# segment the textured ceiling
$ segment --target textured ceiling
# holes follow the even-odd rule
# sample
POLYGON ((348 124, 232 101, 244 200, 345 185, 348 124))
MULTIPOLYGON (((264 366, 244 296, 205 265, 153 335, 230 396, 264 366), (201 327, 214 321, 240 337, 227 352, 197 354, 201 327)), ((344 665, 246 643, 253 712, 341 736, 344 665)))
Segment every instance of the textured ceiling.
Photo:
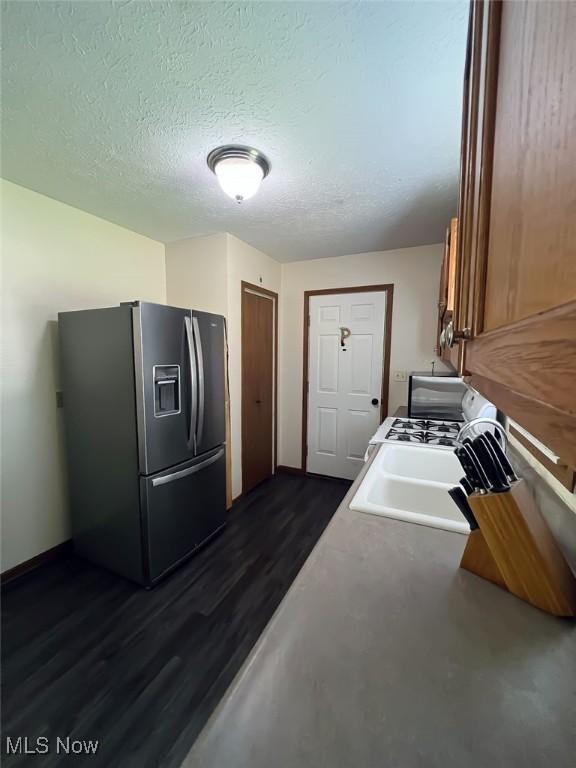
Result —
POLYGON ((439 2, 129 2, 11 2, 2 4, 3 71, 2 78, 3 177, 164 242, 227 230, 283 262, 442 241, 447 220, 455 211, 459 153, 461 98, 468 2, 439 2), (251 143, 271 158, 272 171, 256 197, 239 207, 222 193, 204 161, 210 148, 229 142, 251 143))

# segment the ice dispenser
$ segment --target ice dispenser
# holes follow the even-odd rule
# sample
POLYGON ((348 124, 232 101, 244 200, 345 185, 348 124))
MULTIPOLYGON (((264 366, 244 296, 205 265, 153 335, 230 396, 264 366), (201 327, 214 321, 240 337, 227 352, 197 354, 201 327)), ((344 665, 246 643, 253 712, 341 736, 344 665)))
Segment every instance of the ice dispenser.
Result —
POLYGON ((180 413, 180 366, 176 365, 158 365, 153 367, 154 389, 154 416, 159 417, 180 413))

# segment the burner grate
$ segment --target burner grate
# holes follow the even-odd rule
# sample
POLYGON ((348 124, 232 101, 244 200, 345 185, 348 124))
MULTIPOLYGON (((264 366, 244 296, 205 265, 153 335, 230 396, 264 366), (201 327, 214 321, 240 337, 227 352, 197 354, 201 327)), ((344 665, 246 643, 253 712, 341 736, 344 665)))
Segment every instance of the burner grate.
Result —
POLYGON ((457 433, 446 424, 446 429, 438 431, 417 429, 418 422, 411 422, 405 423, 400 420, 395 420, 401 424, 401 428, 392 426, 385 436, 386 440, 397 442, 425 444, 442 446, 447 447, 455 447, 456 443, 455 439, 457 433))
POLYGON ((426 439, 426 443, 432 445, 439 445, 449 447, 456 447, 456 442, 454 438, 444 436, 440 435, 440 436, 430 433, 427 433, 426 439))
POLYGON ((391 428, 386 435, 385 439, 394 441, 403 442, 422 443, 426 442, 425 434, 421 432, 416 432, 412 430, 405 431, 400 429, 391 428))
POLYGON ((433 432, 456 435, 462 426, 459 422, 450 422, 438 420, 422 419, 416 419, 396 418, 392 423, 391 428, 401 430, 415 432, 433 432))

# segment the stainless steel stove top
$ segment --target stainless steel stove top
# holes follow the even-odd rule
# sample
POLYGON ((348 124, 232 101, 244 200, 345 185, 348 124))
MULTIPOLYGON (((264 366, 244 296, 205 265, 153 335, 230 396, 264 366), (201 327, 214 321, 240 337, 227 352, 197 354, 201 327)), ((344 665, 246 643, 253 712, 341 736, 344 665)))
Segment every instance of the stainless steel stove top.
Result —
POLYGON ((455 448, 455 441, 462 424, 458 422, 424 419, 402 418, 390 418, 384 424, 385 430, 384 441, 418 444, 444 448, 455 448))

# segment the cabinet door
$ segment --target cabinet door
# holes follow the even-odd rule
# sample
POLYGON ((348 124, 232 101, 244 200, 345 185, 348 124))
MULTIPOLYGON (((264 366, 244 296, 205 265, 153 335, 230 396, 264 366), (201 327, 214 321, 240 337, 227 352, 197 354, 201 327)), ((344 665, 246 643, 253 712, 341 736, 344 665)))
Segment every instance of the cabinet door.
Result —
POLYGON ((576 6, 572 3, 506 2, 502 9, 494 140, 486 282, 482 330, 487 332, 504 327, 576 300, 576 6))
POLYGON ((455 318, 456 334, 466 338, 463 371, 471 376, 472 385, 571 464, 576 465, 576 213, 576 14, 572 3, 516 2, 477 2, 472 4, 469 43, 468 97, 464 117, 463 165, 460 207, 460 262, 455 318))
POLYGON ((450 228, 448 227, 446 233, 444 253, 444 257, 442 263, 440 273, 439 295, 438 302, 438 315, 436 354, 442 358, 446 353, 446 348, 442 343, 442 333, 444 329, 445 319, 445 315, 447 307, 448 291, 448 278, 450 247, 450 228))
POLYGON ((452 362, 454 351, 442 343, 442 333, 446 327, 453 319, 455 305, 456 285, 457 241, 458 219, 453 217, 446 231, 444 256, 441 268, 438 308, 437 354, 448 362, 452 362))
MULTIPOLYGON (((456 278, 458 266, 458 219, 453 217, 447 231, 447 251, 445 259, 445 310, 442 322, 442 328, 445 333, 449 325, 454 323, 457 293, 456 278)), ((460 370, 462 348, 459 341, 452 346, 443 345, 441 355, 442 359, 458 371, 460 370)))
POLYGON ((477 210, 475 203, 478 183, 477 168, 478 160, 479 104, 485 78, 481 77, 486 67, 482 57, 487 47, 484 42, 488 26, 485 22, 489 6, 480 2, 471 3, 463 87, 463 102, 458 217, 455 221, 453 274, 452 313, 446 319, 445 326, 453 332, 455 340, 445 351, 443 358, 452 362, 460 374, 464 374, 464 340, 470 337, 472 324, 471 317, 473 301, 476 297, 471 287, 475 279, 475 254, 472 249, 474 221, 477 210))
POLYGON ((458 218, 452 218, 448 230, 448 258, 446 280, 446 308, 449 313, 454 313, 456 297, 456 273, 458 253, 457 242, 458 244, 458 218))
MULTIPOLYGON (((484 299, 485 271, 488 229, 494 122, 501 3, 476 2, 471 4, 467 53, 464 80, 460 188, 455 265, 453 325, 456 339, 465 341, 481 331, 484 299)), ((466 358, 462 355, 463 365, 466 358)))

